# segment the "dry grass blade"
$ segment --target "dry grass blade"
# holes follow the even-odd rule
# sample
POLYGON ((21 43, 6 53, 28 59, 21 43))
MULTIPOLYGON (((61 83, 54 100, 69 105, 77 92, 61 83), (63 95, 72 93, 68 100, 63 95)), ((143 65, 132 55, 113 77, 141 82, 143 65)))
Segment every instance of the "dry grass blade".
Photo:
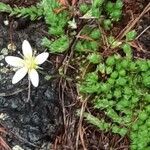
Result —
POLYGON ((3 139, 4 138, 0 137, 0 149, 3 150, 11 150, 11 149, 3 139))
POLYGON ((0 133, 5 134, 7 133, 4 128, 0 128, 0 133))
POLYGON ((63 6, 68 6, 69 5, 67 0, 58 0, 59 3, 63 6))
POLYGON ((123 32, 119 32, 121 33, 117 36, 117 39, 121 40, 127 33, 131 30, 142 17, 142 16, 148 12, 149 10, 150 12, 150 1, 148 4, 141 13, 136 19, 130 21, 127 25, 122 31, 123 32))
POLYGON ((79 142, 79 137, 80 139, 84 150, 88 150, 87 149, 84 142, 83 135, 82 123, 83 119, 83 114, 87 105, 87 101, 90 97, 92 95, 88 96, 85 100, 82 100, 82 104, 80 112, 80 116, 78 124, 78 128, 76 138, 76 150, 78 150, 79 142))
POLYGON ((137 39, 143 34, 150 28, 150 25, 142 31, 136 38, 137 39))
MULTIPOLYGON (((0 137, 0 150, 11 150, 11 149, 4 140, 1 136, 0 137)), ((0 136, 1 135, 7 134, 7 133, 4 128, 0 127, 0 136)))
POLYGON ((74 6, 77 2, 77 0, 72 0, 72 6, 74 6))
MULTIPOLYGON (((137 18, 133 20, 133 18, 126 26, 115 39, 115 41, 123 41, 123 39, 128 32, 134 28, 134 27, 138 22, 146 13, 150 11, 150 1, 147 5, 137 18)), ((103 36, 104 40, 103 38, 104 47, 103 47, 104 49, 103 56, 106 57, 112 54, 117 52, 117 51, 120 49, 116 48, 111 49, 111 52, 110 50, 110 46, 108 45, 106 45, 105 41, 107 41, 107 37, 106 39, 105 36, 103 36)), ((103 31, 102 33, 104 34, 103 31)), ((145 30, 147 30, 146 28, 145 30)), ((144 30, 143 32, 145 32, 144 30)), ((143 34, 142 32, 141 34, 143 34)), ((102 32, 102 29, 101 30, 102 32)))

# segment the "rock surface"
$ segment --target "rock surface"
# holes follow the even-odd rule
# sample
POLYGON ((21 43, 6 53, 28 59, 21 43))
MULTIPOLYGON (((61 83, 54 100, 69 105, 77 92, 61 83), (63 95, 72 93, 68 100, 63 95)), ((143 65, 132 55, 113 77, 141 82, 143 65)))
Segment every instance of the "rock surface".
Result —
MULTIPOLYGON (((57 88, 54 82, 49 80, 45 80, 45 76, 51 74, 54 69, 51 63, 46 62, 41 66, 43 69, 40 73, 40 84, 38 88, 31 87, 31 98, 29 102, 26 102, 28 93, 28 81, 26 77, 18 83, 13 86, 11 82, 14 72, 10 66, 8 66, 4 60, 4 58, 7 54, 10 55, 19 56, 18 53, 22 53, 21 46, 23 40, 26 39, 28 40, 33 48, 36 49, 37 53, 43 52, 45 50, 40 44, 42 37, 41 33, 38 31, 39 27, 44 28, 43 24, 39 22, 34 24, 29 24, 25 27, 19 30, 15 29, 10 33, 9 27, 1 23, 0 26, 0 63, 4 65, 0 65, 0 114, 3 113, 7 115, 6 119, 0 120, 0 124, 7 129, 9 134, 7 138, 7 142, 11 148, 18 144, 22 149, 29 150, 39 150, 41 149, 46 150, 47 148, 54 139, 59 131, 61 130, 62 126, 62 115, 61 108, 59 103, 58 94, 56 90, 57 88), (7 49, 7 46, 10 42, 9 37, 12 36, 12 41, 17 48, 15 52, 7 49)), ((0 17, 1 22, 2 17, 0 17)))

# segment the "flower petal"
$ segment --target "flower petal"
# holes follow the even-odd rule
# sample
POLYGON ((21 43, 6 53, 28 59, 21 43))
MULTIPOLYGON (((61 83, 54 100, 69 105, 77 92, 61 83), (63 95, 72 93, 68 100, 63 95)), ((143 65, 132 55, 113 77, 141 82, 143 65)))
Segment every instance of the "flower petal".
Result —
POLYGON ((16 67, 23 67, 23 59, 22 59, 18 57, 11 56, 7 56, 6 55, 5 60, 9 65, 16 67))
POLYGON ((24 67, 18 70, 17 71, 13 77, 12 82, 14 84, 16 84, 18 82, 27 74, 28 70, 26 67, 24 67))
POLYGON ((49 55, 49 53, 45 52, 42 53, 37 56, 36 56, 35 60, 36 64, 40 64, 44 63, 47 59, 49 55))
POLYGON ((31 81, 31 83, 32 83, 34 87, 37 87, 39 83, 39 77, 38 73, 35 69, 31 69, 33 70, 29 71, 29 77, 31 81))
POLYGON ((32 56, 32 49, 30 43, 26 40, 24 40, 22 46, 23 55, 27 58, 33 57, 32 56))

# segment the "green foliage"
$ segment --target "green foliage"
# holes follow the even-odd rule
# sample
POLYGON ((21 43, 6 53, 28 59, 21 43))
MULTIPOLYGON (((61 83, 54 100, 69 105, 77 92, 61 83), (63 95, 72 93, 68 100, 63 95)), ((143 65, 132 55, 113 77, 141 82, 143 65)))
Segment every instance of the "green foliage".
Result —
POLYGON ((111 26, 112 28, 112 23, 110 19, 105 19, 103 22, 103 23, 105 30, 110 30, 111 26))
POLYGON ((64 28, 68 23, 69 19, 68 14, 68 12, 64 10, 58 13, 57 12, 60 8, 60 3, 59 5, 58 1, 52 0, 43 0, 35 6, 27 7, 29 8, 19 7, 11 8, 10 6, 3 3, 0 3, 0 12, 6 12, 10 13, 11 16, 22 17, 28 17, 32 20, 38 19, 39 18, 44 17, 45 21, 48 26, 48 33, 54 37, 53 39, 57 39, 55 41, 51 41, 46 38, 44 38, 42 44, 47 47, 50 51, 56 53, 63 52, 68 49, 70 42, 69 44, 69 39, 65 34, 64 28))
POLYGON ((60 3, 59 5, 58 1, 54 0, 43 0, 42 5, 42 6, 44 10, 44 16, 46 24, 49 25, 49 34, 51 34, 57 36, 62 36, 63 33, 64 35, 64 26, 67 25, 68 21, 68 15, 67 11, 62 11, 59 13, 58 14, 55 10, 59 9, 60 7, 60 3))
POLYGON ((40 4, 35 5, 37 6, 32 6, 28 8, 21 7, 17 8, 19 7, 13 8, 13 10, 10 14, 11 16, 15 16, 14 15, 18 17, 30 17, 30 20, 35 20, 40 18, 41 16, 42 18, 43 13, 43 9, 42 9, 40 4))
POLYGON ((85 78, 85 82, 81 85, 83 86, 79 86, 80 91, 84 93, 92 94, 93 93, 97 93, 98 89, 99 91, 100 85, 98 82, 98 75, 94 72, 91 73, 87 74, 85 78))
POLYGON ((89 10, 89 6, 86 4, 84 3, 79 6, 80 12, 84 14, 89 10))
POLYGON ((131 145, 131 149, 134 150, 140 149, 145 150, 149 148, 150 140, 149 136, 150 130, 150 118, 149 120, 150 112, 150 105, 147 105, 144 109, 139 111, 138 114, 138 120, 134 123, 133 123, 131 131, 130 136, 132 142, 131 145))
POLYGON ((96 64, 100 63, 101 59, 100 55, 96 53, 91 53, 93 54, 89 54, 88 58, 87 58, 90 62, 91 63, 96 64))
POLYGON ((104 131, 108 131, 111 125, 110 123, 106 123, 102 118, 101 120, 94 116, 90 114, 85 112, 83 115, 89 123, 93 124, 100 129, 104 131))
POLYGON ((122 47, 123 51, 126 55, 127 57, 131 58, 132 56, 132 50, 130 45, 126 43, 127 44, 123 44, 122 47))
POLYGON ((96 69, 88 72, 82 82, 78 85, 79 89, 82 94, 92 94, 93 99, 92 100, 93 107, 101 112, 102 110, 105 114, 104 118, 99 119, 99 117, 94 116, 85 112, 84 116, 87 121, 97 127, 101 130, 106 131, 110 130, 114 133, 120 134, 122 136, 127 135, 125 134, 130 133, 131 143, 131 149, 136 150, 138 146, 142 149, 148 149, 150 142, 149 136, 150 122, 149 123, 150 107, 149 103, 150 101, 150 93, 149 89, 150 85, 150 71, 149 60, 134 60, 128 57, 121 57, 117 55, 112 55, 114 56, 110 56, 105 60, 101 59, 101 62, 94 64, 97 66, 96 69), (111 123, 105 120, 106 117, 111 119, 111 123), (108 124, 107 128, 103 128, 104 123, 108 124))
POLYGON ((56 10, 60 9, 60 3, 59 5, 58 1, 52 0, 43 0, 41 5, 42 5, 44 11, 43 13, 45 20, 45 21, 48 26, 48 30, 49 34, 55 37, 56 37, 54 41, 51 41, 46 38, 44 38, 42 44, 48 48, 50 52, 55 53, 61 53, 68 49, 70 43, 69 41, 69 37, 65 35, 64 29, 65 25, 67 25, 69 20, 68 16, 68 12, 64 10, 58 13, 57 14, 56 10))
POLYGON ((129 32, 126 34, 126 41, 130 41, 134 40, 137 34, 135 30, 133 30, 129 32))
POLYGON ((101 36, 101 34, 99 30, 100 29, 96 29, 92 30, 92 32, 90 33, 90 37, 95 40, 99 40, 101 36))
POLYGON ((105 0, 92 0, 92 10, 91 8, 92 12, 92 16, 98 18, 99 18, 101 14, 101 10, 103 9, 100 9, 102 6, 105 0))
POLYGON ((122 0, 118 0, 114 3, 110 1, 107 2, 106 6, 106 10, 109 16, 112 21, 117 21, 121 18, 122 12, 123 3, 122 0))
POLYGON ((4 12, 11 13, 12 12, 12 8, 8 5, 1 2, 0 3, 0 12, 4 12))
POLYGON ((111 45, 109 46, 113 49, 114 48, 120 47, 119 46, 123 43, 117 40, 112 36, 111 36, 109 37, 108 38, 108 43, 111 45))
POLYGON ((81 35, 86 35, 85 40, 84 38, 78 41, 75 46, 75 50, 78 52, 83 53, 95 52, 98 51, 99 47, 99 42, 101 39, 101 33, 99 29, 97 28, 93 28, 93 29, 87 26, 85 26, 81 33, 81 35))
MULTIPOLYGON (((50 51, 55 53, 62 52, 63 52, 69 48, 69 41, 70 37, 66 37, 66 30, 64 29, 69 29, 70 25, 69 23, 71 23, 73 19, 70 11, 72 10, 69 6, 68 9, 62 9, 62 5, 58 1, 54 0, 41 0, 37 5, 28 7, 27 8, 21 7, 17 7, 11 8, 10 6, 3 3, 0 3, 0 11, 2 12, 6 12, 10 13, 11 17, 13 15, 17 17, 28 17, 32 20, 35 20, 40 18, 44 18, 48 28, 48 32, 52 37, 53 41, 55 38, 55 42, 47 39, 43 39, 44 43, 43 45, 45 45, 50 51), (62 48, 60 48, 60 44, 63 40, 65 42, 62 46, 62 48), (58 48, 58 50, 53 48, 58 48), (49 46, 53 46, 52 48, 49 46)), ((109 5, 110 2, 108 0, 108 5, 107 1, 103 0, 92 0, 91 4, 82 3, 79 7, 80 12, 84 15, 86 19, 91 18, 96 18, 101 20, 101 14, 105 16, 105 19, 101 21, 101 25, 102 23, 107 28, 105 29, 110 29, 112 26, 112 21, 117 21, 115 14, 117 14, 115 11, 119 11, 120 13, 122 8, 122 4, 121 0, 117 0, 114 4, 113 2, 113 7, 110 11, 108 10, 107 9, 109 5), (104 8, 107 3, 108 6, 104 8), (106 11, 108 15, 107 17, 105 11, 106 11), (116 10, 114 11, 111 10, 114 9, 116 10)), ((79 41, 75 46, 75 50, 79 52, 91 52, 99 50, 101 35, 100 31, 98 27, 94 27, 94 29, 89 26, 89 31, 85 32, 85 35, 89 36, 94 41, 83 40, 79 41)), ((121 43, 117 41, 114 41, 110 44, 112 44, 111 48, 117 47, 121 43)), ((69 36, 72 35, 76 35, 72 32, 69 36)), ((74 29, 76 29, 78 24, 77 23, 74 29)))
POLYGON ((82 41, 78 41, 75 47, 75 50, 78 52, 86 52, 84 53, 88 52, 92 52, 97 51, 98 47, 98 43, 95 41, 84 41, 80 40, 82 41))
POLYGON ((48 48, 50 49, 48 50, 52 53, 61 53, 65 51, 66 51, 69 46, 69 38, 67 36, 63 36, 54 41, 50 41, 49 39, 45 38, 42 40, 42 45, 43 45, 48 48))
POLYGON ((40 4, 35 5, 37 6, 32 6, 28 8, 22 7, 18 7, 12 8, 8 5, 3 3, 0 3, 0 12, 5 12, 10 13, 10 16, 14 16, 15 15, 17 17, 28 17, 32 20, 38 19, 38 18, 42 17, 43 13, 43 10, 40 4))

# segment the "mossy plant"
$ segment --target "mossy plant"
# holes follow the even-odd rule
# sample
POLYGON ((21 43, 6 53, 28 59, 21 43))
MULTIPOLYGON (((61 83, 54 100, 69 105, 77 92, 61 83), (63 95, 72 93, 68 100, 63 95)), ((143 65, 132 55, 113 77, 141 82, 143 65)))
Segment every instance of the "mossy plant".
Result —
MULTIPOLYGON (((112 132, 120 134, 122 136, 126 135, 129 132, 132 143, 131 141, 131 148, 135 150, 138 146, 142 149, 147 149, 150 143, 150 139, 148 138, 149 130, 149 121, 147 120, 150 112, 150 107, 149 103, 150 99, 150 95, 149 91, 150 85, 150 68, 148 60, 134 60, 128 57, 119 57, 114 55, 109 57, 105 60, 101 60, 97 65, 97 69, 95 71, 89 72, 85 75, 85 77, 78 87, 80 92, 87 95, 92 93, 93 101, 92 99, 93 107, 97 110, 103 111, 107 117, 111 119, 108 126, 107 130, 111 130, 112 132), (142 144, 137 141, 141 141, 141 137, 146 137, 142 140, 142 144), (102 78, 101 73, 103 76, 102 78)), ((84 117, 85 117, 87 121, 100 128, 100 126, 95 123, 96 119, 100 124, 107 123, 104 118, 99 118, 85 113, 84 117), (90 121, 94 119, 95 121, 90 121)), ((103 127, 100 129, 105 131, 103 127)))

